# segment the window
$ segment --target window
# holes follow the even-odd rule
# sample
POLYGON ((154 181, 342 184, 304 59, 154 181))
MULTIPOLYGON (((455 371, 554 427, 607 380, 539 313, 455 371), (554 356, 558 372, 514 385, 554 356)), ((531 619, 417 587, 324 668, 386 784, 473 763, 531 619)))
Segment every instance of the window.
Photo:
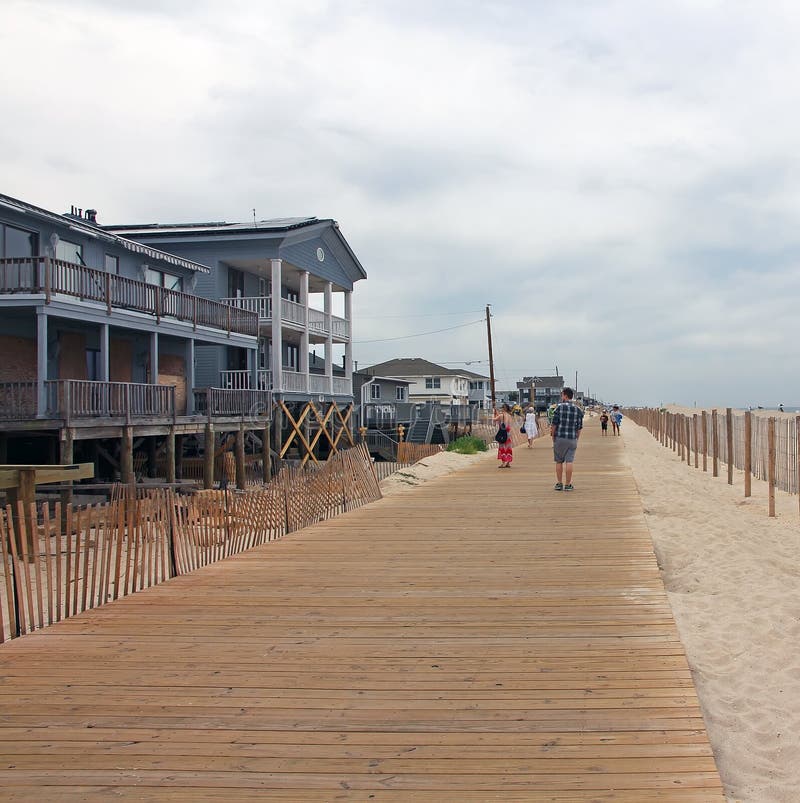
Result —
POLYGON ((27 231, 13 226, 0 223, 0 257, 12 258, 15 257, 30 257, 38 255, 38 237, 36 233, 27 231))
POLYGON ((425 385, 426 389, 437 389, 441 388, 441 377, 426 377, 425 381, 425 385))
POLYGON ((119 257, 108 254, 105 254, 105 270, 109 273, 119 275, 119 257))
POLYGON ((381 386, 373 382, 370 386, 371 390, 371 399, 376 400, 381 399, 381 386))
POLYGON ((82 245, 65 240, 59 240, 56 246, 56 259, 80 265, 85 265, 82 254, 82 245))
POLYGON ((156 286, 163 287, 170 290, 182 291, 182 277, 172 274, 147 268, 145 275, 145 279, 146 283, 156 286))
POLYGON ((404 402, 406 398, 406 388, 402 386, 398 386, 396 389, 396 401, 404 402))

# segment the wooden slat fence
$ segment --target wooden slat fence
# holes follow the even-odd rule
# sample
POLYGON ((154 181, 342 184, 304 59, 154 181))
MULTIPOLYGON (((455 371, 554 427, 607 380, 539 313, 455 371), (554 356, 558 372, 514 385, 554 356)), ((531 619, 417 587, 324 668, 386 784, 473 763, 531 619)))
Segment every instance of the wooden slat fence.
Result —
MULTIPOLYGON (((674 450, 687 464, 713 472, 715 476, 722 473, 720 465, 725 467, 729 484, 733 482, 733 468, 745 472, 745 495, 749 497, 750 477, 767 481, 773 476, 772 487, 793 494, 800 493, 800 417, 756 415, 750 412, 736 411, 732 409, 705 411, 690 415, 649 408, 625 409, 626 416, 647 429, 662 445, 674 450)), ((775 512, 771 503, 771 516, 775 512)))
POLYGON ((431 456, 443 450, 443 446, 439 444, 416 443, 400 442, 397 446, 397 462, 401 463, 410 464, 431 456))
POLYGON ((110 503, 79 508, 43 505, 0 510, 0 612, 0 642, 30 633, 48 625, 264 543, 374 501, 381 496, 376 475, 365 446, 342 451, 314 469, 284 468, 269 485, 237 492, 214 490, 183 496, 169 490, 150 490, 131 493, 124 485, 113 488, 110 503), (28 532, 33 527, 36 549, 28 553, 28 532))

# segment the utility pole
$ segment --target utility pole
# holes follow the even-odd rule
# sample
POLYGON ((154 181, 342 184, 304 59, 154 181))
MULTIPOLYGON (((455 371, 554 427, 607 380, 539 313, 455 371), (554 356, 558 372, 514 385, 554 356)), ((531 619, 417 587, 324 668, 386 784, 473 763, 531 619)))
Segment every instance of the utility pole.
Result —
POLYGON ((490 305, 487 304, 486 309, 487 336, 488 340, 488 352, 489 360, 490 380, 491 402, 493 411, 496 410, 496 402, 495 381, 493 357, 492 342, 491 327, 490 320, 491 316, 490 311, 490 305))

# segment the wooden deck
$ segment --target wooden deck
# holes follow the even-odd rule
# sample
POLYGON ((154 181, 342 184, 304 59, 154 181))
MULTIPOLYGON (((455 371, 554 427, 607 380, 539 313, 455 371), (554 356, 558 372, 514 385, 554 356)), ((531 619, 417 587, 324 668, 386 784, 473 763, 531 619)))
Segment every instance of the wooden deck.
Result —
POLYGON ((623 442, 589 427, 579 449, 574 494, 554 493, 549 439, 540 440, 533 451, 517 448, 512 470, 498 470, 492 460, 388 499, 2 646, 0 798, 4 800, 244 800, 585 801, 722 801, 723 794, 690 674, 659 574, 632 475, 620 463, 623 442))

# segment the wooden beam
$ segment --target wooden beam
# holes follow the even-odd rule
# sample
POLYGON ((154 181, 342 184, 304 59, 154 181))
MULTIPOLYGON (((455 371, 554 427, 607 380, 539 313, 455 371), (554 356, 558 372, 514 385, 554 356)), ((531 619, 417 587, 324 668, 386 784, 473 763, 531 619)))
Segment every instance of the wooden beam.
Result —
POLYGON ((242 490, 246 490, 246 470, 244 446, 244 428, 240 426, 239 430, 235 433, 235 477, 237 487, 242 490))
POLYGON ((204 466, 203 477, 204 489, 213 489, 214 479, 215 437, 213 425, 209 423, 205 424, 204 447, 204 466))

